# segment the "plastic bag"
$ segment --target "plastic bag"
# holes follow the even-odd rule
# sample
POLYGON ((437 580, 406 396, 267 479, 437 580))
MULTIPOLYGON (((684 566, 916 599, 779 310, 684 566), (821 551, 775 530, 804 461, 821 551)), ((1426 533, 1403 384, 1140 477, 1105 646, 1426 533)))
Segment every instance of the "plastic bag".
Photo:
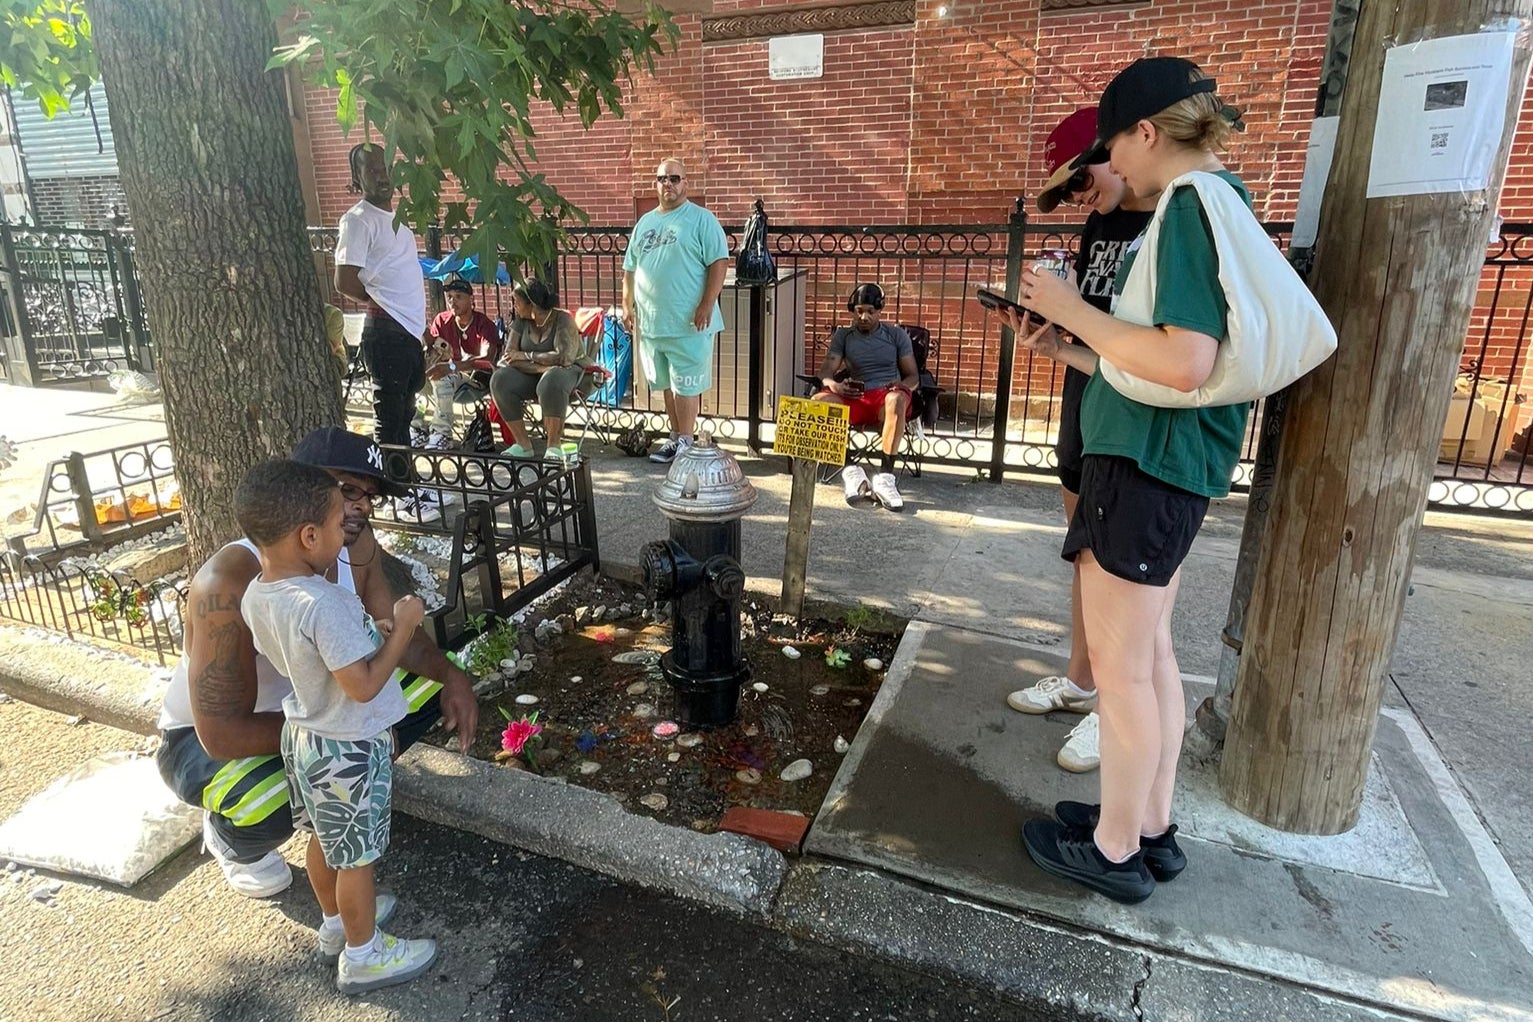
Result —
POLYGON ((200 836, 201 812, 179 801, 162 781, 153 758, 123 751, 98 756, 70 772, 30 799, 0 827, 0 856, 25 865, 103 880, 129 887, 200 836))
POLYGON ((121 397, 131 399, 137 398, 144 399, 160 397, 160 387, 154 376, 135 370, 126 369, 114 371, 108 374, 108 385, 121 397))
POLYGON ((767 245, 768 224, 762 200, 758 198, 754 201, 753 210, 747 222, 743 241, 737 256, 736 269, 736 283, 740 285, 761 285, 776 282, 776 267, 767 245))

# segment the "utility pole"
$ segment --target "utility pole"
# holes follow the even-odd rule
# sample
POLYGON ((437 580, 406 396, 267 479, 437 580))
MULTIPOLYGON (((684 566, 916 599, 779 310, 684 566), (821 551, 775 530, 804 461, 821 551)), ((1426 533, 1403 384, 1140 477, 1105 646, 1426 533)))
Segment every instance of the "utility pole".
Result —
POLYGON ((1500 144, 1487 187, 1480 191, 1366 198, 1387 42, 1477 34, 1485 25, 1533 14, 1533 0, 1363 0, 1310 283, 1338 331, 1338 354, 1293 388, 1250 604, 1220 776, 1229 804, 1274 828, 1328 835, 1349 830, 1357 820, 1376 724, 1440 437, 1530 66, 1526 35, 1512 57, 1510 94, 1494 100, 1506 109, 1500 144))

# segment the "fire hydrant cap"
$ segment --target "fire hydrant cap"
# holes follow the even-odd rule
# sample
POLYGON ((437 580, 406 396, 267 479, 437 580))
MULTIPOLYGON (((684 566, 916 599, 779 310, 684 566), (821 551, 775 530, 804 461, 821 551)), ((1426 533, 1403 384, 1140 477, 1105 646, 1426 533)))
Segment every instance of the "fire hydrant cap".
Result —
POLYGON ((716 446, 708 433, 701 433, 695 442, 674 459, 665 478, 655 489, 652 500, 667 517, 698 521, 725 521, 743 515, 756 501, 757 493, 734 457, 716 446))

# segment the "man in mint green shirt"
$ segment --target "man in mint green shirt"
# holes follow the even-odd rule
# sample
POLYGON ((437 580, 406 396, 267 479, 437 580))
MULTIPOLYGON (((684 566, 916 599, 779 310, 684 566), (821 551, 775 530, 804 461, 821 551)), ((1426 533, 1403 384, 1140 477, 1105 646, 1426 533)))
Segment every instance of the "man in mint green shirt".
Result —
POLYGON ((727 238, 713 213, 687 200, 687 171, 678 159, 665 159, 657 168, 655 180, 659 206, 642 216, 633 228, 624 260, 622 317, 638 345, 642 372, 650 389, 662 392, 671 432, 670 439, 649 456, 651 461, 666 464, 691 445, 702 394, 710 388, 714 338, 724 327, 718 302, 728 263, 727 238))

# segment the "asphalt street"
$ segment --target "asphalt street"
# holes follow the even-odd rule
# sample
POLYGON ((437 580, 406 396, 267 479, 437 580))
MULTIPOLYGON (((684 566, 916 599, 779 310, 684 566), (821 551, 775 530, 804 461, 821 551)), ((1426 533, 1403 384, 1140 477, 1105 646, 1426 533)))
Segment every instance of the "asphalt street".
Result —
MULTIPOLYGON (((333 973, 310 955, 317 909, 299 870, 293 889, 265 903, 237 897, 225 887, 210 859, 193 846, 130 890, 19 869, 0 876, 0 924, 9 967, 0 971, 0 1020, 216 1020, 396 1019, 635 1020, 912 1020, 927 1019, 1048 1020, 986 993, 814 945, 755 924, 396 813, 393 842, 378 875, 403 901, 394 932, 437 938, 443 954, 431 973, 410 984, 348 1001, 333 990, 333 973), (53 880, 63 881, 51 904, 33 898, 33 891, 53 880)), ((63 716, 13 701, 0 704, 0 817, 9 816, 30 795, 91 754, 142 746, 138 736, 86 722, 71 726, 63 716)), ((290 862, 302 861, 296 840, 284 850, 290 862)))

